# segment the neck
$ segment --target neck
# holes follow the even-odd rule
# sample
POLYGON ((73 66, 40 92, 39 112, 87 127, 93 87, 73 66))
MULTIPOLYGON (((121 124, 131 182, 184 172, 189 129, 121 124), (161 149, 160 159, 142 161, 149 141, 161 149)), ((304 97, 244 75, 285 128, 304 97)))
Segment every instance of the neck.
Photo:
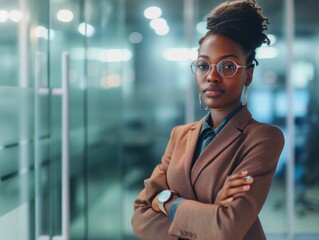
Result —
POLYGON ((239 102, 240 103, 233 104, 228 106, 224 108, 221 108, 211 109, 211 116, 213 123, 213 125, 214 129, 219 126, 219 125, 228 114, 229 114, 237 108, 239 107, 241 103, 239 102))

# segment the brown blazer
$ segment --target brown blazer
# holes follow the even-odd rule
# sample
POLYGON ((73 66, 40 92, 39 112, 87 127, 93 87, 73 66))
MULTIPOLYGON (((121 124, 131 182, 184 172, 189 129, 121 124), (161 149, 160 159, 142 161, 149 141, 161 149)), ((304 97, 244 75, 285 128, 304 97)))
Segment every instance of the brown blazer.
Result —
POLYGON ((150 178, 145 180, 145 187, 140 193, 134 205, 134 214, 132 220, 133 229, 138 237, 144 240, 175 240, 179 238, 184 239, 215 240, 262 240, 266 238, 258 217, 260 211, 266 199, 272 180, 284 143, 283 134, 278 128, 255 121, 245 106, 224 127, 203 152, 192 167, 192 159, 203 120, 174 128, 164 155, 160 164, 154 169, 150 178), (222 207, 214 203, 217 193, 222 187, 227 176, 240 171, 248 170, 254 181, 249 191, 237 195, 233 202, 228 207, 222 207), (169 218, 162 213, 154 212, 151 207, 152 199, 164 189, 170 189, 178 192, 180 196, 186 199, 177 209, 173 222, 170 222, 169 218))

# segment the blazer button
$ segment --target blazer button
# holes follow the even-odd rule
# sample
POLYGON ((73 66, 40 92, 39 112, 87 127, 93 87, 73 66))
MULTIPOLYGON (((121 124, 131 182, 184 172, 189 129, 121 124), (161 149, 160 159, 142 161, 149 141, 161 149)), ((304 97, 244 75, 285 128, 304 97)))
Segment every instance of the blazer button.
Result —
POLYGON ((182 236, 187 236, 188 232, 186 231, 182 231, 182 236))
POLYGON ((192 238, 193 236, 192 232, 188 232, 187 235, 188 237, 192 238))

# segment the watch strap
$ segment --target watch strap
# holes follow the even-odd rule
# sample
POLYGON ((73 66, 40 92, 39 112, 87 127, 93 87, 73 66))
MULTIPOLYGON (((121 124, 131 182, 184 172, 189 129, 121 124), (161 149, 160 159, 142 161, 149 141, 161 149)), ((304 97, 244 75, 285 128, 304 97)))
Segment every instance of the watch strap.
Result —
POLYGON ((166 202, 170 200, 171 199, 173 195, 177 195, 177 192, 170 190, 169 190, 171 194, 170 198, 165 202, 158 201, 158 205, 161 211, 167 216, 168 216, 168 214, 164 206, 166 202))
POLYGON ((166 210, 165 211, 164 203, 160 202, 159 201, 158 205, 161 211, 167 216, 168 216, 168 214, 166 210))

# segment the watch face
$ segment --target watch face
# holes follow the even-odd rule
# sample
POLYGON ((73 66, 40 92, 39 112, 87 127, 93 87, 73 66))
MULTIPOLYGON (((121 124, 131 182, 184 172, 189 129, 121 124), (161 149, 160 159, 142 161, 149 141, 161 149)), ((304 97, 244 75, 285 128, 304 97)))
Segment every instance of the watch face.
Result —
POLYGON ((165 202, 169 200, 171 196, 171 194, 170 190, 165 190, 161 192, 158 198, 158 201, 161 202, 165 202))

